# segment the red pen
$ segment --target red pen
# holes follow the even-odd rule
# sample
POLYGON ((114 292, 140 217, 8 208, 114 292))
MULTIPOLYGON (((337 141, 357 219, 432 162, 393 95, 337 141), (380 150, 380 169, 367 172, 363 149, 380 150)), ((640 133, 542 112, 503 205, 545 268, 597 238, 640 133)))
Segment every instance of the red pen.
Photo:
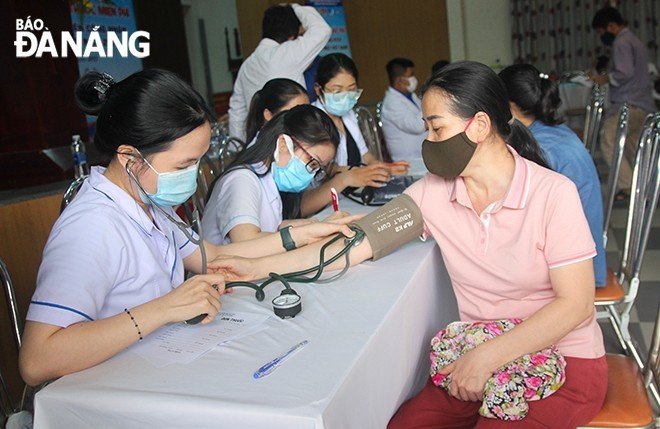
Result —
POLYGON ((331 188, 331 196, 332 200, 333 208, 335 212, 339 211, 338 195, 336 190, 335 188, 331 188))

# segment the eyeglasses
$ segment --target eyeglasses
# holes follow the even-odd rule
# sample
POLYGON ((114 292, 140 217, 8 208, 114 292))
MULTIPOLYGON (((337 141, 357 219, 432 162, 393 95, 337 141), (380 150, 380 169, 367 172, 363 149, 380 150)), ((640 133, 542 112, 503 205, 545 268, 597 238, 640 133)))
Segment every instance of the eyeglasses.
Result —
POLYGON ((328 175, 326 170, 319 160, 317 159, 306 150, 298 140, 291 136, 291 138, 295 146, 300 149, 309 157, 310 161, 306 163, 305 167, 310 174, 314 174, 315 179, 318 181, 322 181, 328 175))

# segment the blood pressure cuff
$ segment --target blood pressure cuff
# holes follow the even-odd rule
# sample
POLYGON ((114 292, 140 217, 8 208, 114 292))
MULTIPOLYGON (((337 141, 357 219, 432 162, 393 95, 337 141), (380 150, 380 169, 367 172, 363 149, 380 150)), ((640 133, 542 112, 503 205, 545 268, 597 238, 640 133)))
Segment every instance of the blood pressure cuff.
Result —
POLYGON ((379 259, 391 253, 401 246, 421 236, 423 232, 423 218, 419 208, 411 197, 406 194, 403 194, 362 218, 352 224, 364 231, 370 243, 373 253, 373 260, 379 259))

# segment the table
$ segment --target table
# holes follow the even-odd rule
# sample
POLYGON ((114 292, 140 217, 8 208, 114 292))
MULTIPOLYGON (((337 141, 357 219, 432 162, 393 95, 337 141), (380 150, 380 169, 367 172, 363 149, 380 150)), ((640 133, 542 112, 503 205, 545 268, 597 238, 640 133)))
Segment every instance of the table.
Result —
MULTIPOLYGON (((448 323, 458 319, 455 299, 438 247, 430 240, 411 242, 395 253, 375 262, 369 261, 350 269, 343 278, 331 284, 293 285, 302 298, 303 311, 294 319, 282 320, 273 315, 268 321, 266 330, 216 348, 186 366, 178 363, 160 369, 128 350, 93 368, 60 378, 37 394, 35 400, 35 429, 84 427, 105 428, 129 427, 260 428, 361 428, 384 428, 397 407, 421 388, 428 376, 430 338, 448 323), (255 381, 251 375, 260 366, 303 339, 309 339, 310 343, 269 376, 255 381)), ((271 285, 263 302, 256 302, 252 291, 242 288, 223 298, 223 310, 272 314, 271 300, 282 290, 278 285, 271 285)), ((340 208, 355 213, 364 212, 367 208, 343 199, 340 208)))

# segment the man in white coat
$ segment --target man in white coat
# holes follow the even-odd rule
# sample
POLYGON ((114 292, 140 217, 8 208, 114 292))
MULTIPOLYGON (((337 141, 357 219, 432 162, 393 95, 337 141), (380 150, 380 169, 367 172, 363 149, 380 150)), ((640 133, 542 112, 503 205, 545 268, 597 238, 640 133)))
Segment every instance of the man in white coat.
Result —
POLYGON ((250 103, 254 94, 263 87, 265 83, 274 78, 289 78, 305 86, 304 72, 324 47, 330 38, 332 30, 315 8, 308 6, 301 6, 295 3, 291 5, 278 5, 270 7, 265 11, 262 24, 262 39, 256 49, 244 62, 240 68, 229 104, 229 129, 232 136, 245 140, 246 135, 245 124, 250 103))
POLYGON ((422 119, 421 102, 419 98, 414 92, 417 87, 417 80, 414 74, 414 64, 410 59, 396 58, 388 62, 386 68, 390 84, 385 94, 382 107, 382 114, 383 132, 388 151, 394 161, 420 159, 422 143, 426 136, 426 130, 422 119))

